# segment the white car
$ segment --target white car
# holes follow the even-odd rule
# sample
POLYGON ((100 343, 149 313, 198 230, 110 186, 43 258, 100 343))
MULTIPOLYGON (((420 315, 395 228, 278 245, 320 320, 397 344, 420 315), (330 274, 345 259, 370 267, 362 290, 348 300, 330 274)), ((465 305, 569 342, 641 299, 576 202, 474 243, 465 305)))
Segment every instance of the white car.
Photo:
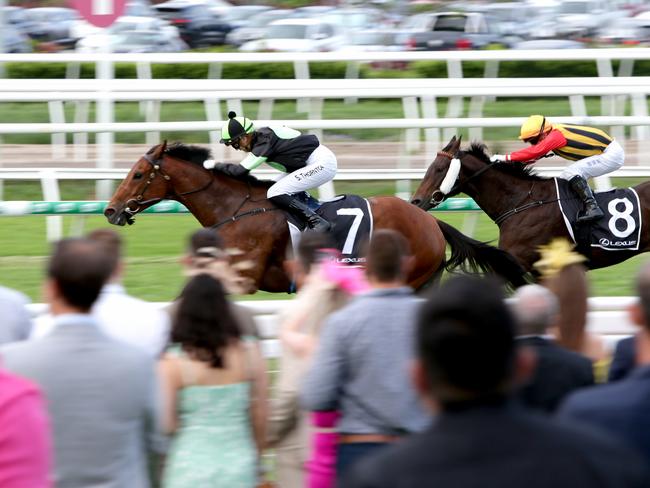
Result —
POLYGON ((294 19, 284 19, 271 22, 263 38, 258 40, 245 43, 240 47, 240 51, 269 51, 302 52, 334 51, 345 44, 345 37, 338 26, 324 22, 316 18, 296 18, 294 19))
MULTIPOLYGON (((181 40, 179 32, 176 27, 171 25, 165 20, 153 17, 124 16, 117 19, 113 25, 108 29, 107 33, 102 32, 103 30, 87 35, 77 41, 75 48, 76 52, 103 52, 107 42, 111 42, 111 46, 118 41, 118 36, 123 36, 135 32, 158 32, 168 43, 169 46, 177 45, 179 51, 187 48, 186 44, 181 40)), ((166 47, 166 50, 175 50, 170 47, 166 47)))

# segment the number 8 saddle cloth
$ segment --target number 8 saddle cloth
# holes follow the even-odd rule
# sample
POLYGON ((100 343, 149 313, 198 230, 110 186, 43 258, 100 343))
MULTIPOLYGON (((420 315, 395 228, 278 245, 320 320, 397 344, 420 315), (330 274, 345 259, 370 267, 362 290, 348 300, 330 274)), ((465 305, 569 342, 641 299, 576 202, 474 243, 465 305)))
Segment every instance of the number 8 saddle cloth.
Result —
POLYGON ((571 189, 567 180, 555 178, 555 182, 559 206, 569 233, 580 249, 596 247, 608 250, 638 250, 642 225, 639 198, 635 190, 631 188, 617 189, 595 193, 596 199, 605 216, 597 221, 579 224, 576 219, 583 206, 582 202, 571 189))

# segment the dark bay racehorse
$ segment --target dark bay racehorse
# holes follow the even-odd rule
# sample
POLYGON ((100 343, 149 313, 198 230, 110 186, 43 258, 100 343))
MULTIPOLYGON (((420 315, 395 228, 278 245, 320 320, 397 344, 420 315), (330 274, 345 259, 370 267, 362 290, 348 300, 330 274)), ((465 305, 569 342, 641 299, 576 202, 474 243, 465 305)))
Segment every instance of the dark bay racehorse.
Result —
MULTIPOLYGON (((483 144, 473 143, 468 151, 460 150, 460 138, 453 137, 446 147, 438 153, 410 202, 425 210, 433 208, 449 197, 462 192, 473 198, 480 207, 499 227, 499 247, 513 254, 527 270, 531 271, 533 263, 539 259, 538 246, 548 243, 553 237, 565 237, 571 239, 562 217, 557 199, 555 185, 552 178, 545 178, 535 175, 529 167, 514 163, 491 164, 483 144), (446 194, 439 190, 448 173, 454 158, 460 159, 460 171, 446 194)), ((619 263, 650 248, 650 234, 642 231, 639 251, 618 250, 608 251, 593 247, 587 264, 591 270, 619 263)), ((639 196, 643 223, 648 223, 650 218, 650 182, 645 182, 634 187, 639 196)))
MULTIPOLYGON (((288 292, 292 282, 283 269, 290 238, 285 215, 266 198, 267 189, 273 182, 259 180, 250 176, 238 179, 203 169, 202 162, 210 158, 210 151, 201 147, 176 144, 168 146, 165 142, 150 149, 134 166, 115 192, 104 213, 110 223, 120 225, 133 222, 133 215, 164 199, 172 199, 184 204, 203 226, 217 228, 227 247, 243 251, 239 259, 253 262, 254 266, 244 272, 254 283, 251 293, 259 289, 274 292, 288 292)), ((417 289, 436 278, 443 270, 466 266, 468 270, 498 273, 514 286, 524 283, 524 271, 509 254, 496 248, 469 238, 444 222, 440 222, 425 212, 396 197, 378 197, 369 199, 372 211, 374 229, 396 229, 408 239, 416 261, 413 269, 408 278, 410 285, 417 289), (452 253, 449 260, 445 261, 446 244, 450 245, 452 253)))

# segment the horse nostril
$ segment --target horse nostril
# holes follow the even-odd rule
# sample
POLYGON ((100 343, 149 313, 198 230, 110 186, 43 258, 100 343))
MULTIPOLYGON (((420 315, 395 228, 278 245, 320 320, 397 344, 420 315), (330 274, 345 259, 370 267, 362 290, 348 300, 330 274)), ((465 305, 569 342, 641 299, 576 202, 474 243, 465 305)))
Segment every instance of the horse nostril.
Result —
POLYGON ((410 203, 417 206, 421 203, 421 200, 416 198, 414 199, 412 199, 410 203))
POLYGON ((104 212, 104 216, 107 218, 109 218, 114 215, 116 211, 115 209, 111 207, 107 207, 104 212))

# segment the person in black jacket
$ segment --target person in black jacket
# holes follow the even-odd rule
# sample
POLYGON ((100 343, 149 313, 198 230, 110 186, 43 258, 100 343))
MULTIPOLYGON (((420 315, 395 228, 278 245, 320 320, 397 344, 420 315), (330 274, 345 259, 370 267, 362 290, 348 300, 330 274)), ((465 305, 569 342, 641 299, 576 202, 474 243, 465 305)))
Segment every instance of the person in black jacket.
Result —
POLYGON ((413 368, 414 382, 430 407, 440 412, 438 418, 428 430, 405 439, 372 455, 353 466, 340 488, 420 488, 424 487, 483 488, 638 488, 650 486, 647 468, 640 456, 606 435, 589 428, 564 424, 550 418, 528 412, 508 401, 513 382, 533 365, 526 355, 519 354, 514 341, 515 321, 496 283, 473 277, 463 276, 448 280, 421 308, 416 341, 418 358, 413 368))
POLYGON ((215 169, 235 177, 243 176, 264 162, 287 174, 268 189, 267 196, 273 203, 297 216, 309 227, 317 231, 328 231, 331 226, 329 222, 315 212, 303 201, 295 197, 296 194, 315 188, 333 179, 337 170, 337 160, 333 152, 319 142, 315 135, 301 133, 293 129, 283 126, 255 128, 253 122, 245 117, 237 117, 235 111, 228 114, 229 120, 222 128, 220 142, 235 149, 247 152, 248 156, 239 164, 216 163, 210 159, 203 165, 208 169, 215 169))
POLYGON ((536 367, 531 377, 517 392, 517 396, 526 406, 552 413, 567 394, 579 388, 594 385, 593 365, 589 359, 577 353, 560 347, 547 337, 547 333, 557 319, 558 301, 554 294, 545 287, 534 284, 519 288, 514 295, 513 311, 517 320, 518 335, 516 341, 519 346, 525 346, 534 351, 536 358, 536 367))

